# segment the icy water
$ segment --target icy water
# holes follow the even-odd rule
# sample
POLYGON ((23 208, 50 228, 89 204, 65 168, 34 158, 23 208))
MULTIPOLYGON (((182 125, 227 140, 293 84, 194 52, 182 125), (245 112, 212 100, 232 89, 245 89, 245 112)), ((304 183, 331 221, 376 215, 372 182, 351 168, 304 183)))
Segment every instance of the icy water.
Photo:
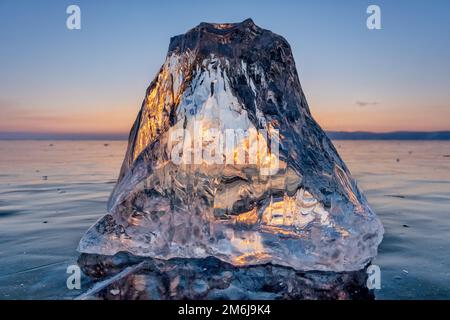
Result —
MULTIPOLYGON (((92 285, 87 277, 82 277, 82 290, 67 290, 66 283, 68 266, 76 263, 78 256, 76 249, 79 240, 88 227, 105 213, 106 201, 114 185, 126 148, 126 141, 0 141, 0 299, 71 299, 92 285)), ((380 217, 384 225, 386 233, 374 263, 381 267, 381 289, 375 292, 377 299, 450 299, 450 142, 406 141, 334 141, 335 145, 369 200, 372 207, 380 217)))

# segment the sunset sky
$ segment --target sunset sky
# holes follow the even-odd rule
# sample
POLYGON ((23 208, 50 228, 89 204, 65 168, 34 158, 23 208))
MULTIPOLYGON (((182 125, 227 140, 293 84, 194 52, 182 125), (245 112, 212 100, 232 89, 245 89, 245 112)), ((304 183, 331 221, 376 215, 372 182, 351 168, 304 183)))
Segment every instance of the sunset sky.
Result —
POLYGON ((319 124, 326 130, 351 131, 421 131, 450 130, 450 1, 443 0, 423 1, 398 0, 394 1, 363 0, 333 1, 233 1, 74 1, 55 0, 49 1, 0 0, 0 132, 12 132, 108 134, 128 132, 138 112, 147 87, 164 61, 170 37, 184 32, 202 22, 239 22, 250 17, 260 26, 283 36, 291 43, 299 72, 300 79, 312 112, 319 124), (382 30, 367 30, 366 25, 366 8, 370 3, 381 6, 382 30), (66 9, 71 3, 81 6, 82 30, 67 30, 66 25, 66 9))

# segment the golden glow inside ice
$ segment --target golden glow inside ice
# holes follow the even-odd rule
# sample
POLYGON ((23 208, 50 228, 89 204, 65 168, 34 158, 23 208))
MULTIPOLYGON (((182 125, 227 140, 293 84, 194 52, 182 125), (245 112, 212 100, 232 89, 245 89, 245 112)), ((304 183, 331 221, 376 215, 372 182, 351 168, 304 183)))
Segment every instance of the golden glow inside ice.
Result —
POLYGON ((267 253, 265 252, 248 252, 250 253, 243 254, 234 258, 233 259, 233 264, 240 266, 248 265, 249 261, 257 261, 260 263, 267 261, 272 257, 267 253))
POLYGON ((224 23, 220 24, 214 24, 214 28, 222 30, 224 30, 232 28, 235 26, 234 24, 224 23))
MULTIPOLYGON (((307 191, 303 189, 299 189, 295 195, 291 197, 286 195, 280 200, 275 200, 272 196, 268 205, 260 211, 261 209, 254 208, 250 211, 239 214, 232 219, 233 222, 246 225, 252 227, 259 227, 261 231, 298 237, 302 235, 297 232, 305 229, 309 224, 315 221, 319 224, 327 226, 333 226, 329 214, 324 208, 322 204, 318 201, 307 191)), ((343 230, 337 230, 344 235, 349 235, 343 230)), ((218 204, 219 208, 225 204, 218 204)))
POLYGON ((231 239, 231 243, 234 247, 238 248, 240 252, 244 252, 238 256, 233 258, 233 264, 238 265, 244 265, 248 264, 248 261, 258 261, 262 262, 270 258, 270 255, 267 254, 265 249, 260 235, 255 233, 249 234, 242 236, 233 233, 229 235, 231 239))
POLYGON ((262 216, 262 224, 267 226, 282 227, 293 227, 299 231, 315 220, 320 223, 326 225, 330 225, 329 214, 323 207, 323 205, 319 202, 307 191, 303 189, 299 189, 295 196, 291 196, 285 195, 281 201, 275 201, 272 197, 270 202, 264 210, 262 216))
POLYGON ((173 101, 172 86, 170 80, 170 75, 167 69, 163 68, 161 71, 155 84, 148 94, 145 100, 145 106, 142 113, 139 131, 134 147, 133 160, 137 157, 147 145, 153 141, 157 134, 164 126, 165 122, 168 118, 164 108, 169 108, 173 101))
POLYGON ((226 161, 227 163, 239 165, 242 164, 256 165, 257 168, 264 169, 271 174, 275 174, 280 167, 280 164, 278 152, 272 152, 268 145, 267 137, 261 132, 251 127, 248 131, 246 136, 236 136, 236 141, 234 150, 230 153, 231 155, 232 161, 226 161))
POLYGON ((238 223, 246 225, 255 225, 258 221, 258 215, 256 207, 255 208, 247 212, 241 214, 237 216, 235 221, 238 223))
POLYGON ((189 52, 181 56, 175 55, 168 57, 165 63, 161 69, 155 82, 151 84, 146 95, 141 113, 138 134, 135 141, 133 152, 133 162, 142 151, 150 144, 155 141, 158 136, 170 127, 170 115, 173 109, 176 108, 180 101, 184 83, 190 79, 190 70, 189 66, 192 58, 189 52))

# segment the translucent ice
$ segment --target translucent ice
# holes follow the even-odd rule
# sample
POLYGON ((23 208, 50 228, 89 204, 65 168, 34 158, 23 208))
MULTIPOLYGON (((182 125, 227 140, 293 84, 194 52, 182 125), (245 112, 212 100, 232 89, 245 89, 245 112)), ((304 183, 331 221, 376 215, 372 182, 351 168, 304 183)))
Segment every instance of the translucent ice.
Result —
POLYGON ((79 243, 79 252, 109 255, 125 250, 135 255, 161 259, 214 257, 237 266, 270 263, 303 270, 346 271, 361 270, 375 256, 383 234, 383 227, 373 212, 329 139, 312 117, 299 81, 290 47, 285 39, 246 20, 237 24, 201 24, 185 34, 172 38, 165 63, 148 89, 141 109, 131 131, 128 148, 118 181, 108 203, 108 213, 89 229, 79 243))

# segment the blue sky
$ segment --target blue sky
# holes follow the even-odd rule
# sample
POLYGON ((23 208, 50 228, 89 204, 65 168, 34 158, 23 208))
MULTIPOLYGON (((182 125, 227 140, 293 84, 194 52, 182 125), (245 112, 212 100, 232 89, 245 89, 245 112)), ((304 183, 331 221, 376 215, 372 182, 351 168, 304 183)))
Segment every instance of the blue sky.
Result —
POLYGON ((0 0, 0 132, 31 132, 120 133, 128 131, 138 111, 146 89, 164 60, 170 37, 184 32, 202 22, 238 22, 250 17, 260 26, 284 36, 291 44, 299 71, 300 79, 313 114, 325 129, 349 131, 450 130, 450 1, 443 0, 425 1, 367 1, 361 0, 331 1, 212 1, 72 1, 58 0, 48 1, 0 0), (366 8, 370 3, 381 6, 382 30, 367 30, 366 25, 366 8), (69 31, 66 27, 66 7, 75 3, 81 7, 82 29, 69 31))

